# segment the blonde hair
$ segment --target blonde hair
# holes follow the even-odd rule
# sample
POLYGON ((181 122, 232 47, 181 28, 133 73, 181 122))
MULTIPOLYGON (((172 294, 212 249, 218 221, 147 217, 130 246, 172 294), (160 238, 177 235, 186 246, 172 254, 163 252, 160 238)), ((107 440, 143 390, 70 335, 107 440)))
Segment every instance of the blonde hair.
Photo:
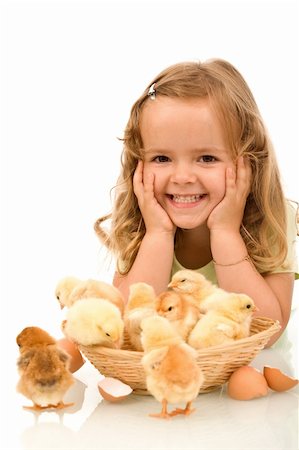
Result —
MULTIPOLYGON (((286 205, 280 180, 280 176, 273 148, 252 93, 242 76, 229 62, 218 59, 201 62, 186 62, 173 65, 161 72, 155 79, 151 81, 139 99, 134 104, 125 131, 123 140, 124 144, 121 161, 122 169, 115 191, 114 208, 112 214, 98 219, 95 224, 95 229, 99 237, 104 243, 117 257, 119 273, 124 274, 128 273, 135 259, 145 232, 145 226, 133 188, 133 176, 138 160, 143 158, 142 150, 143 146, 140 130, 140 117, 145 103, 151 101, 148 97, 149 87, 155 82, 156 95, 181 98, 208 98, 217 111, 227 133, 227 137, 233 160, 242 155, 249 159, 252 171, 252 187, 246 203, 243 220, 240 231, 252 260, 258 271, 265 273, 272 271, 283 263, 287 254, 286 227, 286 205), (108 234, 100 224, 111 216, 111 228, 108 234)), ((177 229, 176 240, 181 231, 177 229)))

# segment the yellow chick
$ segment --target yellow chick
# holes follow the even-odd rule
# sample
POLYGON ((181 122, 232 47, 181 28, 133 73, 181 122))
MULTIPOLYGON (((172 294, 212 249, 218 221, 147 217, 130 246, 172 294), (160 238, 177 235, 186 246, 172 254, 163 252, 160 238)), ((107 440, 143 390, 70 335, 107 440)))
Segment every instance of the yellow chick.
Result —
POLYGON ((91 345, 100 345, 113 348, 120 348, 122 342, 124 325, 119 308, 106 299, 92 298, 77 300, 68 310, 66 320, 63 324, 63 330, 67 338, 79 344, 88 346, 91 345))
MULTIPOLYGON (((89 280, 80 281, 73 286, 68 295, 64 295, 60 300, 61 304, 65 306, 69 307, 74 304, 77 300, 82 299, 90 298, 92 297, 105 299, 116 305, 123 315, 124 305, 124 299, 120 291, 114 286, 102 281, 91 279, 87 279, 89 280)), ((71 286, 72 282, 69 276, 63 280, 60 281, 55 291, 66 292, 67 290, 67 286, 71 286)))
POLYGON ((131 344, 136 351, 144 351, 141 342, 141 322, 144 318, 152 315, 156 313, 155 308, 155 303, 156 295, 153 287, 146 283, 141 282, 130 285, 129 295, 127 304, 125 308, 124 317, 124 324, 129 336, 131 344))
POLYGON ((201 274, 193 270, 185 269, 180 271, 179 271, 174 274, 171 281, 168 285, 168 287, 178 292, 184 293, 187 297, 189 301, 199 308, 200 312, 205 313, 208 308, 207 304, 205 300, 211 295, 213 294, 216 299, 216 293, 222 300, 222 296, 225 291, 219 288, 212 283, 201 274))
POLYGON ((178 292, 185 294, 191 302, 195 304, 199 308, 201 312, 205 312, 205 308, 203 308, 203 301, 210 295, 215 293, 219 288, 212 283, 203 275, 200 273, 194 271, 196 270, 183 269, 185 270, 180 270, 174 274, 168 287, 178 292))
POLYGON ((16 340, 19 347, 20 355, 17 362, 18 369, 20 377, 16 390, 22 394, 33 402, 33 406, 25 406, 24 408, 38 411, 49 408, 61 409, 73 405, 73 403, 63 404, 63 397, 74 381, 72 374, 68 371, 68 365, 69 359, 68 355, 57 346, 55 339, 50 336, 46 331, 38 327, 27 327, 18 335, 16 340))
POLYGON ((248 296, 244 294, 230 293, 225 293, 221 303, 218 298, 214 304, 210 303, 210 308, 204 316, 200 319, 191 332, 188 339, 188 343, 194 348, 199 349, 234 341, 243 338, 248 337, 250 333, 250 326, 252 318, 252 314, 256 309, 253 300, 248 296))
POLYGON ((82 281, 78 278, 69 276, 70 277, 65 277, 60 280, 57 284, 55 291, 55 295, 60 305, 60 306, 62 310, 65 306, 69 307, 70 305, 69 301, 69 297, 74 288, 82 281))
POLYGON ((192 408, 192 402, 197 396, 204 381, 204 376, 196 362, 196 351, 184 342, 166 318, 159 316, 153 316, 144 319, 141 324, 142 330, 142 343, 145 353, 141 361, 145 371, 146 377, 147 388, 152 395, 162 404, 162 409, 160 413, 150 415, 154 417, 167 418, 180 414, 188 415, 194 411, 192 408), (168 403, 174 404, 175 403, 186 402, 185 409, 177 408, 169 414, 167 410, 168 403))
POLYGON ((162 316, 169 320, 176 330, 182 337, 186 341, 189 334, 201 316, 199 310, 189 301, 187 297, 180 292, 172 291, 165 291, 160 294, 157 298, 155 304, 157 313, 162 316))

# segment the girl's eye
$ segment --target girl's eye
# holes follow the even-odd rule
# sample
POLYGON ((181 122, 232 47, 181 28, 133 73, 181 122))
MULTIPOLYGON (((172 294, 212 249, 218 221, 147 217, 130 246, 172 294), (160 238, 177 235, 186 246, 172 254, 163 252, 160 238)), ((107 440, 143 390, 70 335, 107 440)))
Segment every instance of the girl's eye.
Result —
POLYGON ((153 161, 160 163, 168 162, 169 160, 169 158, 168 157, 163 155, 158 155, 160 156, 156 156, 153 161))
POLYGON ((216 158, 214 156, 210 155, 204 155, 199 158, 200 162, 208 163, 213 162, 217 161, 216 160, 216 158))

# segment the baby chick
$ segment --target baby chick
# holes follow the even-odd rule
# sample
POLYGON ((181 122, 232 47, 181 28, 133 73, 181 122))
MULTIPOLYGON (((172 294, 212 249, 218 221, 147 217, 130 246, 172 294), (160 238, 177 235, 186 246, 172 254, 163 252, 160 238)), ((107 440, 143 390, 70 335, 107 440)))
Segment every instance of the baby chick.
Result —
POLYGON ((191 407, 193 401, 197 396, 204 381, 204 377, 202 372, 196 363, 196 352, 187 344, 183 340, 178 334, 166 318, 158 316, 153 316, 144 319, 141 324, 142 330, 142 343, 145 353, 141 361, 146 374, 146 381, 148 390, 158 401, 162 403, 162 409, 160 413, 150 415, 154 417, 168 418, 175 415, 180 414, 188 415, 194 411, 191 407), (168 403, 176 403, 178 402, 185 402, 187 406, 183 409, 178 408, 168 414, 167 408, 168 403))
POLYGON ((87 299, 77 300, 68 310, 66 320, 63 324, 63 330, 67 338, 81 345, 100 345, 115 348, 119 348, 122 342, 124 324, 121 315, 119 308, 106 299, 92 298, 85 298, 87 299))
POLYGON ((156 300, 156 310, 159 315, 164 317, 169 320, 176 330, 182 337, 186 341, 189 334, 199 319, 200 317, 200 313, 198 309, 192 304, 184 294, 180 292, 171 291, 167 291, 161 293, 156 300))
POLYGON ((153 287, 146 283, 140 282, 131 285, 129 291, 129 295, 127 304, 125 308, 124 317, 124 322, 125 328, 128 333, 133 348, 138 351, 144 351, 141 342, 141 322, 144 318, 155 314, 155 300, 156 296, 153 287))
POLYGON ((62 310, 65 306, 69 307, 70 306, 69 297, 74 288, 81 282, 81 280, 75 277, 68 276, 70 277, 65 277, 60 280, 57 284, 55 291, 55 295, 60 305, 60 306, 62 310))
POLYGON ((213 284, 201 274, 193 270, 185 269, 180 271, 179 271, 174 274, 171 281, 168 285, 168 287, 178 292, 184 293, 187 297, 189 301, 199 308, 200 312, 205 313, 207 309, 207 304, 205 301, 209 296, 213 294, 215 299, 216 293, 222 298, 224 291, 213 284))
POLYGON ((69 299, 70 303, 72 304, 78 300, 92 297, 105 299, 116 305, 123 315, 124 307, 124 299, 120 291, 114 286, 100 280, 88 279, 78 284, 71 293, 69 299))
POLYGON ((99 280, 90 279, 83 281, 78 281, 69 292, 67 288, 72 285, 72 278, 68 277, 60 281, 57 286, 56 291, 66 294, 68 292, 68 295, 60 295, 60 303, 65 306, 69 307, 74 304, 77 300, 82 299, 93 297, 106 299, 117 306, 122 314, 124 309, 124 299, 120 291, 114 286, 99 280))
POLYGON ((51 408, 61 409, 73 405, 73 403, 64 404, 62 400, 66 392, 74 382, 73 376, 68 369, 69 356, 58 347, 55 340, 45 331, 38 327, 27 327, 18 335, 16 340, 19 347, 20 353, 17 363, 20 379, 17 385, 17 389, 21 394, 33 401, 33 406, 26 406, 25 409, 40 410, 51 408))
POLYGON ((205 315, 203 315, 189 335, 188 342, 194 348, 199 349, 234 341, 243 338, 248 337, 250 333, 250 326, 252 317, 252 313, 256 310, 253 300, 248 296, 244 294, 230 293, 225 293, 221 302, 217 300, 214 304, 210 303, 210 308, 205 315))

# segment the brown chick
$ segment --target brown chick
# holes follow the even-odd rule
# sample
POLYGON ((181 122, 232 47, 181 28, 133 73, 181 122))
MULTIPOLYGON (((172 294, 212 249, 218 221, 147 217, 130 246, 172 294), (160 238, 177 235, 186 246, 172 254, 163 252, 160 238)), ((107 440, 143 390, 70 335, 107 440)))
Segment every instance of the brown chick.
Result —
POLYGON ((123 296, 119 290, 114 286, 102 281, 91 279, 87 279, 89 280, 82 281, 78 284, 74 288, 70 294, 68 300, 68 306, 71 306, 75 302, 80 299, 91 298, 91 297, 105 299, 109 301, 115 305, 120 311, 123 315, 124 307, 124 300, 123 296))
POLYGON ((145 353, 142 359, 142 364, 146 374, 147 389, 158 401, 162 403, 162 409, 160 413, 150 415, 154 417, 167 418, 180 414, 188 415, 194 411, 192 408, 192 402, 197 396, 204 381, 204 376, 196 362, 196 352, 187 344, 183 340, 168 321, 165 317, 155 316, 144 319, 141 324, 142 330, 142 343, 145 353), (177 408, 169 414, 167 410, 168 403, 179 403, 183 401, 186 405, 184 409, 177 408))
POLYGON ((162 293, 157 297, 155 305, 156 305, 156 310, 159 315, 164 317, 169 320, 176 330, 182 337, 186 341, 188 337, 190 332, 193 328, 201 316, 198 308, 193 305, 183 293, 174 291, 167 291, 162 293))
POLYGON ((65 352, 58 348, 55 339, 50 336, 47 332, 38 327, 27 327, 18 335, 16 340, 19 347, 20 355, 17 362, 18 369, 20 377, 16 390, 22 394, 33 402, 33 406, 24 406, 24 408, 38 411, 49 408, 61 409, 73 405, 73 403, 63 404, 63 397, 74 381, 73 377, 68 368, 69 357, 65 352))
POLYGON ((248 296, 244 294, 230 293, 224 293, 221 303, 218 298, 214 304, 210 303, 210 308, 204 316, 200 319, 191 332, 188 339, 188 343, 194 348, 199 349, 231 342, 243 338, 248 337, 250 333, 250 326, 252 318, 252 314, 256 309, 253 300, 248 296))
POLYGON ((139 282, 131 285, 129 291, 129 295, 127 304, 125 308, 124 319, 125 330, 127 331, 131 344, 136 351, 144 351, 141 342, 141 321, 145 318, 150 316, 156 314, 155 305, 156 294, 152 286, 148 285, 147 283, 139 282))
POLYGON ((184 294, 188 299, 189 301, 199 308, 200 312, 205 313, 208 308, 208 304, 206 301, 210 295, 214 294, 214 299, 218 293, 221 298, 224 291, 213 284, 201 274, 193 270, 186 269, 179 271, 174 274, 171 281, 168 285, 168 287, 178 292, 184 293, 184 294))

